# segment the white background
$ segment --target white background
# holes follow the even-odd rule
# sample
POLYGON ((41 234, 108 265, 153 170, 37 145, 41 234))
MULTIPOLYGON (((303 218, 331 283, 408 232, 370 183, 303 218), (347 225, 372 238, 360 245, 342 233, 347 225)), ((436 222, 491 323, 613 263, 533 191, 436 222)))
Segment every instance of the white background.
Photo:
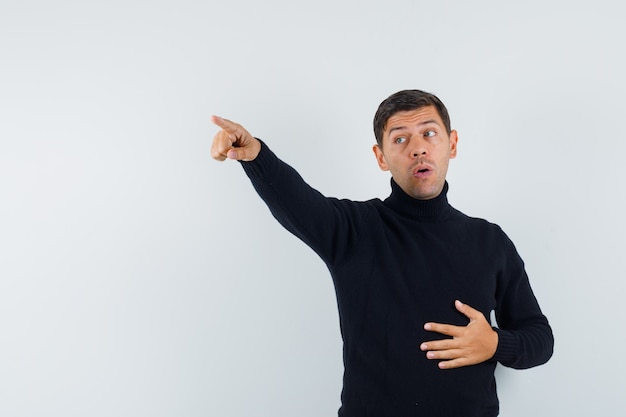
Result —
POLYGON ((355 199, 384 198, 389 193, 388 174, 379 171, 372 153, 371 119, 380 101, 399 89, 417 88, 436 93, 447 105, 460 136, 458 158, 451 163, 449 200, 462 211, 501 224, 525 259, 535 292, 556 333, 555 357, 545 366, 525 371, 497 369, 502 416, 565 416, 616 415, 623 409, 626 315, 623 309, 625 220, 623 154, 626 149, 623 127, 626 117, 623 6, 617 1, 351 1, 230 0, 226 1, 0 1, 0 416, 333 416, 338 408, 342 373, 341 348, 333 286, 323 263, 304 245, 277 225, 236 163, 210 160, 210 140, 217 130, 208 119, 214 113, 241 122, 326 195, 355 199))

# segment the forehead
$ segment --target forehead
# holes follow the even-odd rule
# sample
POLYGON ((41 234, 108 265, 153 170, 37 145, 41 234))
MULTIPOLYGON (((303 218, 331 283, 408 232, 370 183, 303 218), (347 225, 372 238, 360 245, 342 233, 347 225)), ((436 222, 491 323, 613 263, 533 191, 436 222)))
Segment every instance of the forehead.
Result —
POLYGON ((384 129, 384 134, 388 134, 392 129, 395 130, 401 128, 410 128, 431 122, 443 127, 443 123, 438 112, 434 106, 426 106, 417 109, 405 111, 400 111, 395 113, 388 119, 384 129))

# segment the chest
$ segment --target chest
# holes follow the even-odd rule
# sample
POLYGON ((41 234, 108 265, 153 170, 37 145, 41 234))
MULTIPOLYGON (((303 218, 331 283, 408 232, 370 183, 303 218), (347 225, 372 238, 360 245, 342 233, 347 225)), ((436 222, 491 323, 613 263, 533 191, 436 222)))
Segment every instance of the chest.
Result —
POLYGON ((366 285, 363 295, 368 298, 368 304, 381 304, 378 310, 413 316, 419 322, 430 320, 446 322, 463 326, 467 321, 454 309, 454 301, 458 299, 481 311, 487 318, 496 306, 497 277, 501 271, 502 255, 496 238, 488 233, 458 224, 428 224, 424 225, 394 223, 383 225, 354 250, 355 259, 361 259, 360 282, 366 285))

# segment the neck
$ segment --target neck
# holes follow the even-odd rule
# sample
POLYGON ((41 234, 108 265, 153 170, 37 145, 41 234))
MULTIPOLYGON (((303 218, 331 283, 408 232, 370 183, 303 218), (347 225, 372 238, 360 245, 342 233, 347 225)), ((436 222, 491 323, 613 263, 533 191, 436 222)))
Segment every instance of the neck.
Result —
POLYGON ((451 207, 448 202, 447 198, 448 184, 446 180, 442 191, 437 197, 427 200, 420 200, 412 197, 405 193, 395 181, 391 178, 392 193, 385 201, 385 205, 397 212, 405 216, 421 221, 439 221, 445 219, 451 211, 451 207))

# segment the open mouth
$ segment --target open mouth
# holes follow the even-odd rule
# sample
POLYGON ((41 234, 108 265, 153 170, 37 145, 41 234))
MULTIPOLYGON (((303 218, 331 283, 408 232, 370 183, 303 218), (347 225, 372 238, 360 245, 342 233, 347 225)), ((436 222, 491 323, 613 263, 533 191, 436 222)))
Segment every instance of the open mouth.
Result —
POLYGON ((421 178, 429 176, 432 172, 432 171, 430 168, 426 167, 422 167, 413 171, 413 175, 416 177, 421 178))

